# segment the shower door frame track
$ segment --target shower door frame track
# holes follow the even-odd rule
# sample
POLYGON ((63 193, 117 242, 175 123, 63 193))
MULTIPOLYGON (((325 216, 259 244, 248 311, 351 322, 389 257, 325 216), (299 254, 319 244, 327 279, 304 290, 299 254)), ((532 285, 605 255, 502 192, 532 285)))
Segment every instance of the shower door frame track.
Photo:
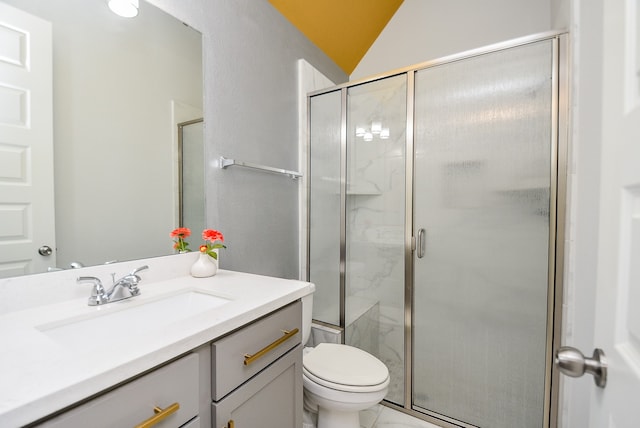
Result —
MULTIPOLYGON (((472 428, 476 426, 412 405, 413 379, 413 289, 414 285, 413 256, 415 249, 415 238, 413 234, 414 132, 414 101, 415 75, 418 71, 440 65, 546 40, 552 40, 552 98, 551 171, 549 226, 546 360, 543 428, 558 428, 559 373, 553 362, 553 357, 560 344, 561 338, 564 267, 565 235, 569 133, 569 36, 567 30, 546 32, 502 42, 379 74, 366 78, 348 82, 329 88, 308 93, 307 98, 309 104, 311 97, 340 90, 341 94, 341 114, 340 147, 341 157, 340 270, 340 328, 345 332, 346 288, 345 280, 346 258, 346 171, 347 131, 346 126, 347 88, 403 74, 407 75, 406 161, 405 190, 405 228, 404 247, 405 251, 404 322, 404 367, 405 371, 404 405, 383 401, 385 406, 443 427, 472 428)), ((307 236, 307 280, 310 275, 310 240, 307 236)), ((310 131, 307 135, 307 147, 310 147, 310 131)), ((310 194, 310 180, 306 193, 310 194)), ((342 334, 343 344, 346 337, 342 334)))

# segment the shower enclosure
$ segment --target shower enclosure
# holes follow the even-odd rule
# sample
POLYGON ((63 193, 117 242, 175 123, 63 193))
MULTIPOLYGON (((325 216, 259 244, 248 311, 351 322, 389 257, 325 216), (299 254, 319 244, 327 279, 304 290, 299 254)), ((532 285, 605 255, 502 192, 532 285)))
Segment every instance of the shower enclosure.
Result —
POLYGON ((344 328, 343 342, 373 353, 390 368, 391 382, 386 404, 444 426, 511 427, 546 427, 555 425, 557 384, 552 362, 554 329, 558 329, 561 285, 566 151, 566 35, 556 33, 521 39, 310 94, 308 98, 309 124, 309 214, 308 279, 316 284, 314 320, 344 328))

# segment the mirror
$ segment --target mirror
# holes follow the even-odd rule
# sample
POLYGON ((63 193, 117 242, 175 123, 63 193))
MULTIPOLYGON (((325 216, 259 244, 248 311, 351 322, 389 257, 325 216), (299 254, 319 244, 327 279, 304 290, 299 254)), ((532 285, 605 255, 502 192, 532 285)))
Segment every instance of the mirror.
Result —
POLYGON ((110 11, 105 0, 0 0, 5 3, 50 22, 52 26, 53 70, 53 134, 55 205, 55 244, 56 267, 66 269, 74 262, 90 265, 171 254, 173 250, 169 232, 179 225, 179 180, 178 125, 203 117, 202 34, 152 5, 141 1, 138 17, 121 18, 110 11))

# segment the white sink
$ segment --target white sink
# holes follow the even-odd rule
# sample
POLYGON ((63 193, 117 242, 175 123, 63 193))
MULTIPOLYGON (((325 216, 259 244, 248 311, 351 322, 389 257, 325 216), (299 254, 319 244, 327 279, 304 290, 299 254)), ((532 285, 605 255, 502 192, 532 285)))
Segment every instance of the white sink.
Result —
POLYGON ((197 291, 191 290, 147 302, 136 301, 137 297, 108 304, 103 307, 98 306, 96 313, 88 316, 78 317, 38 326, 37 328, 47 336, 61 345, 80 350, 94 349, 115 344, 150 333, 162 333, 163 328, 173 323, 188 319, 225 304, 231 300, 219 296, 197 291))

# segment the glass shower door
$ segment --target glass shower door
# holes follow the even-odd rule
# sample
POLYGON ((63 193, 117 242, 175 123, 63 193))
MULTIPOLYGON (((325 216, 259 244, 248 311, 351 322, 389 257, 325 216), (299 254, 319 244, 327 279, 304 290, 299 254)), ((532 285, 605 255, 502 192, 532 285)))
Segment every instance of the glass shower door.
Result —
POLYGON ((419 70, 415 75, 415 133, 414 236, 419 237, 414 261, 413 406, 416 410, 452 418, 479 427, 542 427, 544 415, 550 220, 550 191, 552 171, 552 41, 544 41, 419 70))
POLYGON ((346 217, 345 312, 345 342, 371 353, 386 364, 390 372, 391 382, 386 399, 398 404, 404 404, 404 273, 406 127, 407 119, 407 74, 402 74, 348 88, 347 97, 346 217))
POLYGON ((309 103, 310 114, 309 119, 310 124, 309 165, 308 171, 309 179, 309 280, 317 286, 314 294, 313 319, 335 325, 340 325, 340 270, 341 172, 341 91, 334 91, 311 97, 309 103))

